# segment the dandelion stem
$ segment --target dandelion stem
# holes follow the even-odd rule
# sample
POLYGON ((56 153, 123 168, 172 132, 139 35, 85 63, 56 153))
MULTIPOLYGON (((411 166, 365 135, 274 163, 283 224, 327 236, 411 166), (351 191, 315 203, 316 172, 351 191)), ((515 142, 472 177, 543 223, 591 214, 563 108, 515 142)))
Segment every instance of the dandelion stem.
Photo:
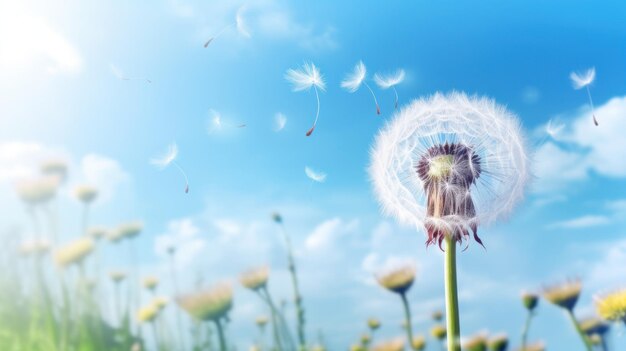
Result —
POLYGON ((576 319, 571 309, 567 309, 567 314, 575 328, 577 332, 581 338, 585 346, 587 351, 592 351, 592 346, 591 342, 585 332, 581 329, 580 325, 576 319))
POLYGON ((315 119, 313 124, 311 128, 307 131, 306 136, 310 136, 313 132, 316 126, 319 116, 320 109, 320 105, 319 94, 316 86, 313 86, 315 91, 317 102, 317 110, 315 119))
POLYGON ((456 244, 450 235, 446 235, 445 240, 446 244, 445 257, 445 287, 446 309, 447 339, 448 351, 461 351, 460 342, 460 326, 458 300, 456 262, 456 244))
POLYGON ((526 349, 528 333, 531 321, 534 314, 532 311, 528 311, 527 317, 524 326, 522 333, 521 347, 522 351, 526 349))
POLYGON ((380 109, 375 95, 373 91, 369 85, 365 82, 362 83, 367 87, 374 99, 374 100, 376 107, 377 114, 380 115, 380 109))
POLYGON ((406 292, 400 294, 402 299, 404 309, 405 317, 405 322, 406 326, 405 326, 407 334, 407 339, 411 349, 413 346, 412 324, 411 319, 411 313, 408 300, 407 300, 406 296, 406 292))
POLYGON ((222 325, 219 319, 215 319, 214 321, 215 323, 218 335, 219 343, 220 347, 220 351, 227 351, 227 348, 223 329, 222 325))
POLYGON ((172 162, 175 166, 180 171, 183 176, 185 180, 185 193, 188 193, 189 189, 189 185, 188 178, 185 171, 180 167, 176 161, 172 161, 172 162))

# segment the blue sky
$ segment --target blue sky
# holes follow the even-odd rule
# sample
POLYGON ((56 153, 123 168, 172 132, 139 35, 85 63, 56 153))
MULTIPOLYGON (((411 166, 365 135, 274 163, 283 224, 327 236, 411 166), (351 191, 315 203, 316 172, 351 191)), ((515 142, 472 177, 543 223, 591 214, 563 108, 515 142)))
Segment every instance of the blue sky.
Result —
MULTIPOLYGON (((491 97, 521 117, 531 151, 534 177, 526 198, 508 221, 481 229, 486 251, 473 244, 459 259, 463 335, 484 331, 509 333, 516 345, 524 316, 518 293, 579 276, 585 285, 578 312, 582 316, 592 314, 592 295, 625 285, 626 254, 626 136, 626 28, 623 23, 626 4, 619 1, 543 1, 421 2, 388 1, 383 4, 362 2, 249 0, 246 15, 250 39, 229 30, 204 49, 207 38, 232 21, 242 1, 212 2, 173 0, 133 3, 118 1, 95 4, 76 1, 60 2, 33 1, 0 5, 0 209, 8 215, 0 219, 0 228, 27 227, 12 187, 17 179, 32 175, 41 160, 61 157, 73 168, 62 204, 64 240, 78 236, 80 206, 70 195, 72 186, 83 182, 96 183, 102 190, 92 216, 93 222, 109 226, 139 217, 146 225, 140 240, 142 272, 164 274, 162 243, 173 238, 184 246, 177 263, 189 291, 199 271, 207 283, 231 278, 250 266, 267 263, 272 267, 271 288, 280 299, 290 297, 283 249, 268 214, 280 210, 295 243, 312 339, 321 328, 331 350, 344 349, 365 331, 364 319, 373 315, 382 319, 381 336, 401 335, 399 300, 373 283, 372 272, 395 260, 415 260, 419 276, 410 296, 420 333, 428 331, 430 311, 443 308, 442 254, 435 248, 424 248, 424 234, 395 224, 394 219, 381 216, 368 179, 369 150, 376 132, 393 114, 393 92, 375 89, 383 114, 377 117, 367 90, 349 94, 338 85, 358 60, 363 60, 371 74, 405 68, 408 79, 398 87, 401 105, 435 92, 457 90, 491 97), (317 64, 329 85, 321 97, 320 123, 311 138, 304 137, 316 113, 314 92, 293 93, 283 74, 307 61, 317 64), (572 89, 569 72, 596 66, 597 78, 591 89, 600 126, 593 127, 584 91, 572 89), (182 179, 175 169, 157 170, 148 162, 175 141, 181 150, 178 161, 190 178, 190 194, 182 192, 182 179), (328 173, 327 182, 311 185, 304 173, 305 165, 328 173), (219 112, 227 124, 221 130, 210 133, 211 109, 219 112), (147 78, 153 82, 121 81, 110 71, 113 64, 128 76, 147 78), (281 111, 288 119, 285 129, 275 133, 273 116, 281 111), (549 119, 565 127, 553 138, 544 133, 549 119)), ((582 350, 569 324, 557 309, 542 303, 530 339, 544 340, 551 350, 582 350)), ((238 288, 230 334, 243 349, 253 337, 253 319, 264 310, 253 294, 238 288)), ((106 247, 110 267, 123 267, 128 263, 117 247, 106 247)), ((613 350, 624 350, 624 335, 618 331, 612 335, 613 350)))

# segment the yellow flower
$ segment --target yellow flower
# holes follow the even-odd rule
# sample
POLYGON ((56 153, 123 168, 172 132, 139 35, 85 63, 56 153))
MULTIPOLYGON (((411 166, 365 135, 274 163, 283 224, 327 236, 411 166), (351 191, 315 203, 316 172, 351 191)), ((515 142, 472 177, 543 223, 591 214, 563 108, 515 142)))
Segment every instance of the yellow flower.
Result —
POLYGON ((468 351, 487 351, 487 339, 483 334, 479 334, 470 338, 463 343, 463 348, 467 350, 468 351))
POLYGON ((94 243, 92 239, 88 238, 80 238, 56 250, 54 257, 56 264, 64 268, 72 264, 76 264, 81 262, 93 251, 94 247, 94 243))
POLYGON ((266 286, 269 276, 269 267, 265 266, 262 266, 257 268, 251 269, 241 274, 240 279, 241 284, 245 287, 252 290, 258 290, 263 288, 266 286))
POLYGON ((396 293, 403 294, 411 287, 413 283, 415 278, 416 270, 414 266, 410 265, 404 265, 388 271, 378 275, 377 279, 380 285, 389 290, 396 293))
POLYGON ((86 204, 93 202, 96 198, 98 194, 98 192, 96 188, 88 185, 80 185, 75 188, 74 193, 75 191, 75 196, 82 202, 86 204))
POLYGON ((546 288, 543 293, 543 297, 551 303, 560 307, 571 311, 575 306, 577 302, 581 292, 582 287, 582 283, 578 280, 573 280, 561 284, 546 288))
POLYGON ((154 291, 158 285, 159 281, 158 278, 154 277, 155 276, 152 276, 144 278, 143 283, 144 287, 149 290, 154 291))
POLYGON ((51 199, 56 195, 58 184, 58 178, 48 176, 32 180, 23 181, 17 184, 17 191, 20 198, 27 204, 33 206, 39 204, 45 203, 51 199))
POLYGON ((119 271, 113 271, 109 273, 109 276, 113 282, 118 283, 122 281, 126 278, 126 273, 119 271))
POLYGON ((503 334, 492 337, 488 342, 489 350, 494 351, 503 351, 507 350, 509 342, 507 335, 503 334))
POLYGON ((140 308, 137 314, 137 319, 140 323, 151 322, 157 317, 159 310, 154 305, 151 305, 140 308))
POLYGON ((599 315, 604 319, 610 321, 622 321, 626 324, 626 289, 622 289, 596 298, 596 310, 599 315))
POLYGON ((375 318, 369 318, 367 322, 368 327, 372 330, 377 330, 380 326, 381 324, 379 320, 375 318))
POLYGON ((413 337, 412 345, 412 349, 415 351, 422 351, 425 349, 426 345, 426 341, 424 337, 420 335, 418 336, 413 337))
POLYGON ((394 339, 388 340, 380 342, 373 347, 371 351, 403 351, 404 349, 405 343, 403 338, 396 338, 394 339))
POLYGON ((447 334, 447 330, 445 326, 441 325, 435 325, 431 330, 431 335, 435 338, 441 341, 445 339, 447 334))
POLYGON ((232 307, 233 292, 232 287, 228 284, 223 283, 215 286, 209 289, 180 297, 177 301, 179 305, 193 317, 199 320, 217 320, 223 317, 225 317, 232 307))

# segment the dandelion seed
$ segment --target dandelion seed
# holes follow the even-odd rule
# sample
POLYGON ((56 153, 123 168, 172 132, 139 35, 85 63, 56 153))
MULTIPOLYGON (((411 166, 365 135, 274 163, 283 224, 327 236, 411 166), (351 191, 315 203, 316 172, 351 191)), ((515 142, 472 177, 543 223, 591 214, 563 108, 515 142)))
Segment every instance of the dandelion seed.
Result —
POLYGON ((353 72, 348 75, 341 83, 341 87, 352 93, 356 92, 362 84, 365 85, 370 92, 373 97, 375 103, 376 109, 376 113, 380 116, 380 109, 375 95, 373 91, 366 81, 367 72, 366 67, 362 61, 359 61, 354 68, 353 72))
POLYGON ((185 181, 185 187, 184 189, 185 193, 189 193, 189 185, 188 178, 185 171, 180 166, 176 161, 178 154, 178 148, 176 143, 173 143, 168 146, 168 150, 165 154, 160 157, 151 159, 150 163, 157 167, 161 169, 166 169, 171 163, 175 166, 183 176, 185 181))
POLYGON ((595 115, 593 101, 590 92, 589 86, 595 79, 596 74, 595 67, 593 67, 584 72, 570 72, 570 78, 572 81, 574 89, 578 90, 584 88, 586 88, 587 93, 590 105, 592 111, 593 121, 596 126, 600 125, 599 124, 595 115))
POLYGON ((150 79, 138 77, 129 77, 125 75, 124 74, 119 68, 112 64, 110 64, 110 67, 111 71, 116 78, 120 80, 128 81, 133 80, 140 80, 144 81, 148 83, 153 83, 150 79))
POLYGON ((287 122, 287 118, 284 114, 279 112, 280 113, 276 113, 274 120, 275 127, 274 130, 275 132, 279 132, 283 130, 285 127, 287 122))
POLYGON ((308 178, 315 182, 321 183, 325 181, 327 174, 322 172, 317 171, 307 166, 306 168, 305 166, 305 173, 308 178))
POLYGON ((221 113, 211 108, 209 111, 210 116, 209 125, 207 129, 207 132, 209 135, 215 132, 221 130, 225 126, 236 128, 243 128, 248 125, 243 123, 241 124, 232 124, 227 122, 223 120, 221 113))
POLYGON ((316 94, 317 104, 317 110, 314 122, 311 128, 307 131, 306 136, 310 136, 315 129, 319 117, 320 107, 319 93, 318 90, 325 91, 325 84, 324 79, 319 70, 313 63, 307 63, 305 62, 301 69, 290 69, 286 72, 285 79, 293 84, 293 91, 295 92, 309 90, 312 86, 316 94))
POLYGON ((565 126, 563 123, 557 122, 551 119, 550 119, 547 124, 545 128, 546 133, 551 137, 556 140, 557 135, 563 130, 565 126))
POLYGON ((221 29, 214 35, 207 40, 203 46, 206 48, 216 39, 219 37, 230 28, 234 26, 237 30, 239 34, 247 38, 251 36, 246 23, 244 19, 244 13, 246 9, 245 5, 240 7, 239 7, 236 13, 235 21, 225 26, 221 29))
POLYGON ((395 100, 394 105, 397 109, 399 100, 397 91, 395 87, 397 85, 404 81, 405 77, 405 71, 402 69, 398 69, 395 73, 388 75, 384 75, 377 73, 374 75, 374 79, 377 85, 382 89, 387 89, 392 88, 394 92, 395 96, 395 100))

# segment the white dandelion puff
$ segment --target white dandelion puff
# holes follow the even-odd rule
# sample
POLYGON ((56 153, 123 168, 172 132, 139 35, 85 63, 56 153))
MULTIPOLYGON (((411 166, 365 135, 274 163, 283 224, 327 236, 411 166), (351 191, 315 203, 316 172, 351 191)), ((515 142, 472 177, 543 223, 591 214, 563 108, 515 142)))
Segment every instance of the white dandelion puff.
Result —
POLYGON ((593 101, 590 92, 589 86, 594 81, 596 76, 595 67, 593 67, 584 72, 571 72, 570 76, 574 89, 578 90, 584 88, 586 88, 587 93, 592 112, 593 120, 594 123, 597 127, 599 124, 595 115, 593 101))
POLYGON ((223 127, 242 128, 248 126, 244 123, 237 124, 233 124, 229 122, 223 120, 221 113, 214 109, 210 109, 209 112, 210 117, 208 122, 207 133, 212 134, 218 131, 223 129, 223 127))
POLYGON ((395 101, 394 105, 396 109, 398 106, 398 100, 399 100, 397 91, 395 87, 397 85, 404 81, 405 77, 405 71, 402 69, 398 69, 394 74, 384 75, 377 73, 374 75, 374 79, 377 85, 382 89, 387 89, 392 88, 394 92, 395 96, 395 101))
POLYGON ((308 178, 315 182, 322 183, 326 180, 327 174, 319 171, 317 171, 307 166, 305 168, 305 173, 308 178))
POLYGON ((212 36, 207 40, 203 46, 206 48, 216 39, 219 37, 229 29, 234 26, 239 34, 247 38, 251 37, 251 36, 246 23, 244 20, 244 13, 246 9, 246 5, 242 5, 244 6, 239 7, 236 13, 235 17, 235 21, 221 28, 216 34, 212 36))
POLYGON ((366 81, 367 72, 366 67, 362 61, 359 61, 354 68, 353 72, 350 73, 341 83, 341 87, 352 93, 356 92, 362 84, 365 85, 372 95, 376 106, 376 112, 379 116, 380 112, 380 108, 375 95, 373 91, 366 81))
POLYGON ((316 126, 319 117, 320 107, 320 103, 318 89, 325 92, 325 84, 324 79, 318 68, 312 63, 307 63, 305 62, 301 69, 288 69, 285 75, 285 79, 291 83, 295 92, 307 90, 313 88, 315 92, 317 101, 317 110, 314 122, 311 128, 307 131, 306 136, 310 136, 313 132, 316 126))
POLYGON ((179 152, 178 147, 176 143, 173 143, 168 146, 168 151, 159 157, 153 158, 150 161, 151 164, 157 167, 162 170, 166 168, 171 164, 175 166, 180 172, 183 176, 185 181, 185 187, 184 189, 185 193, 189 193, 189 185, 188 178, 185 172, 176 161, 179 152))
POLYGON ((564 129, 565 125, 564 124, 554 120, 550 119, 546 125, 545 130, 546 134, 547 134, 554 139, 556 139, 556 138, 560 132, 564 129))
POLYGON ((429 98, 416 100, 395 114, 394 119, 379 132, 371 152, 371 163, 369 171, 375 192, 384 212, 397 218, 400 222, 413 225, 420 229, 425 228, 428 236, 427 244, 440 244, 446 235, 459 242, 469 237, 469 229, 473 231, 475 239, 480 242, 477 233, 478 224, 487 224, 508 214, 523 196, 529 176, 528 160, 518 118, 489 98, 469 97, 463 93, 437 94, 429 98))
POLYGON ((279 132, 283 130, 285 127, 287 122, 287 118, 284 114, 279 112, 278 114, 277 112, 274 118, 274 123, 275 125, 274 130, 275 132, 279 132))
POLYGON ((118 67, 112 64, 110 64, 110 69, 113 74, 117 79, 126 81, 135 80, 140 80, 144 81, 148 83, 152 83, 152 81, 146 78, 136 77, 129 77, 124 74, 118 67))

